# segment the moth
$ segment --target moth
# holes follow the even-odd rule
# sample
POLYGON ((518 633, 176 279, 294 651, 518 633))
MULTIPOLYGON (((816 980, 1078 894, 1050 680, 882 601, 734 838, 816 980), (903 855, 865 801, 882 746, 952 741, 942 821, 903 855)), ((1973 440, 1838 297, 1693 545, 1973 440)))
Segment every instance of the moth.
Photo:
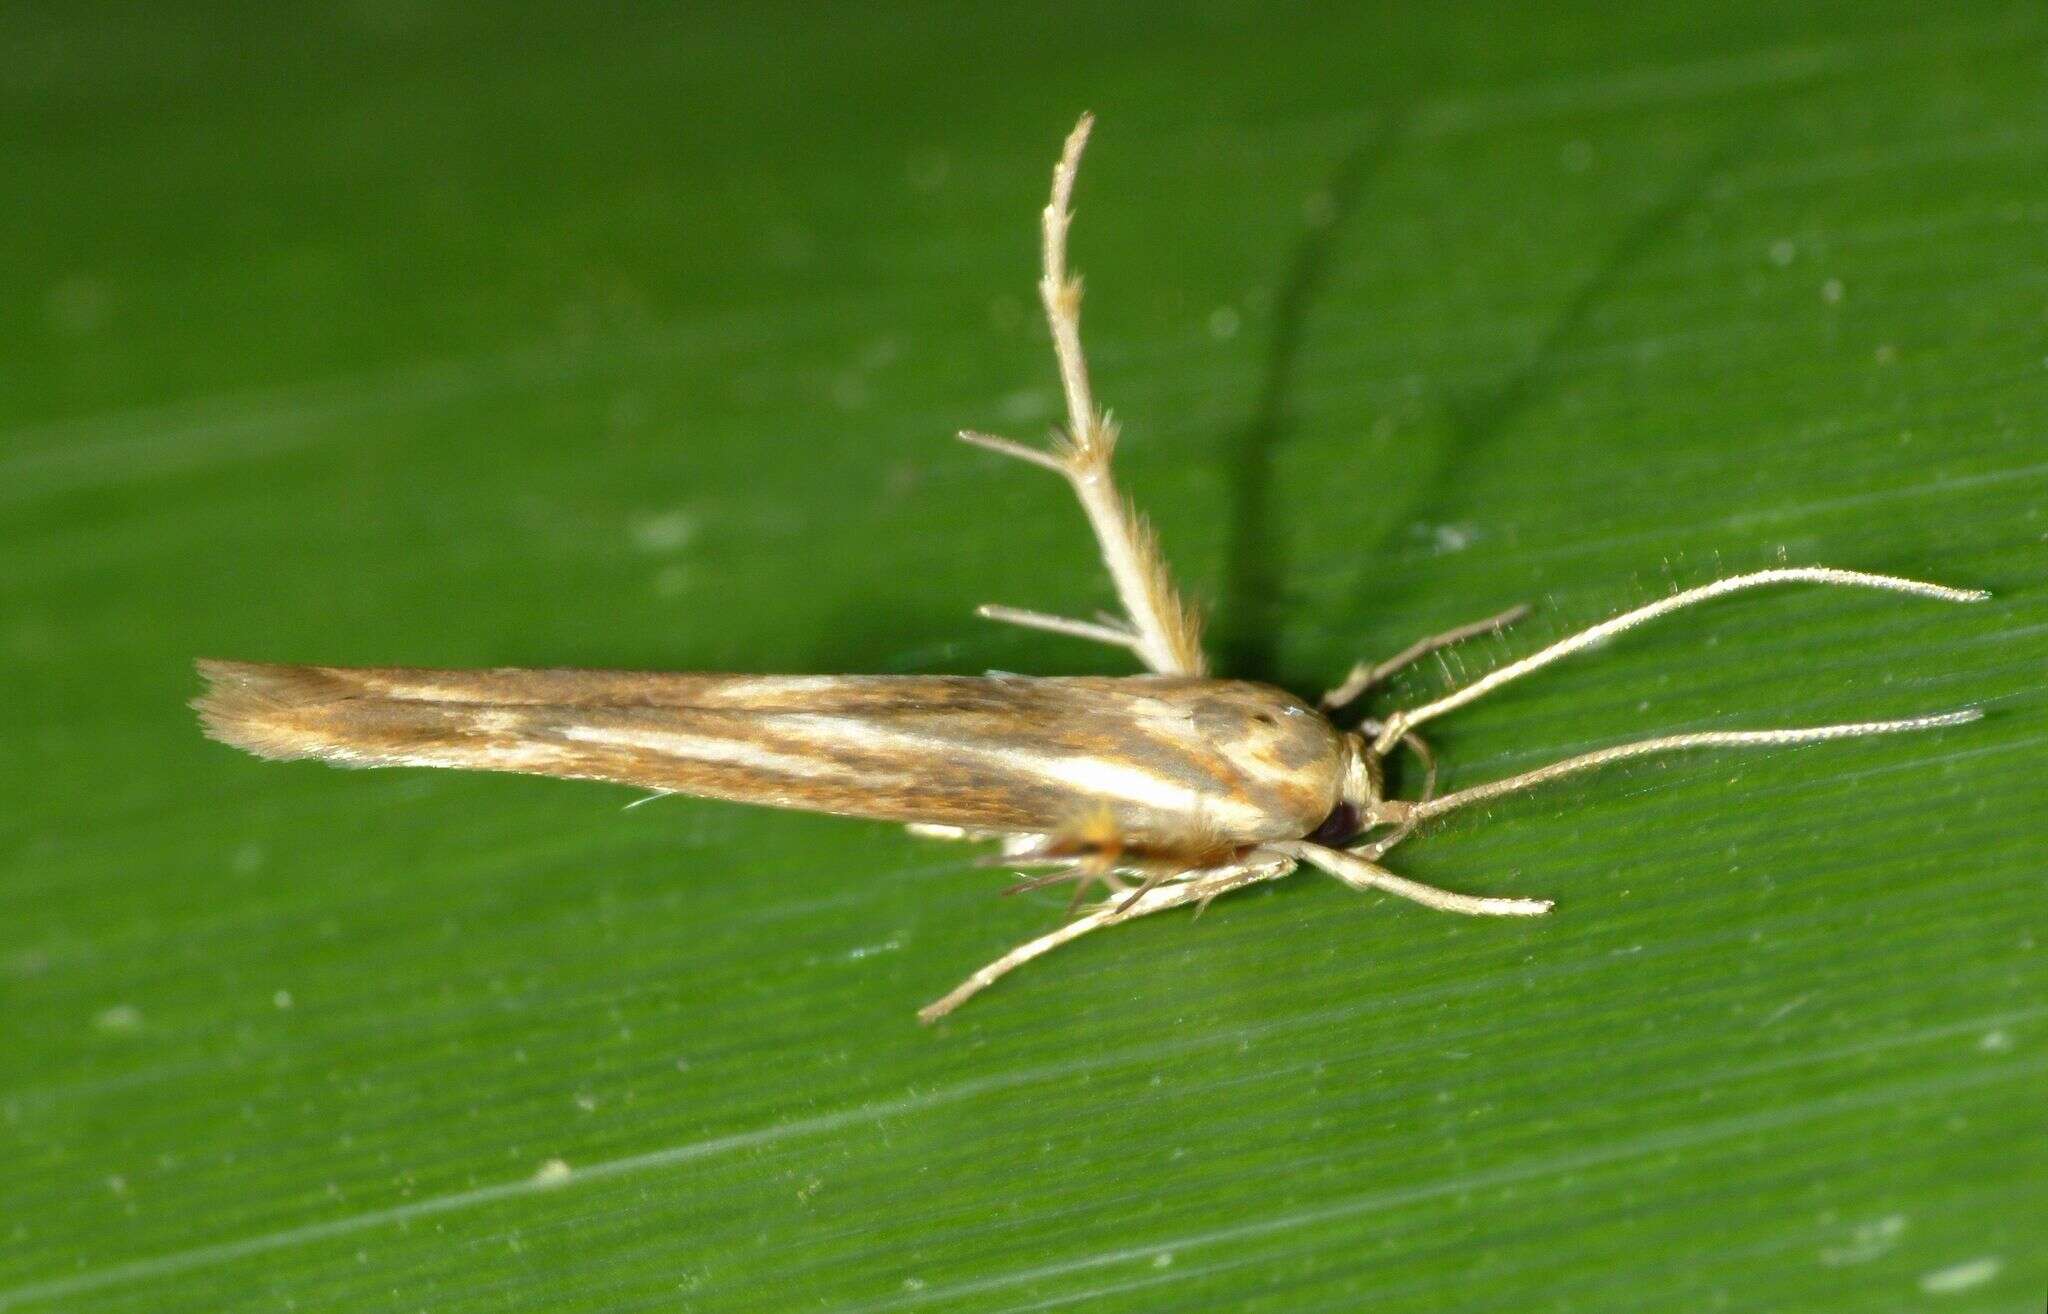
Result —
POLYGON ((1052 472, 1070 486, 1092 530, 1123 612, 1086 621, 1007 606, 982 606, 982 617, 1129 650, 1146 673, 1124 677, 647 674, 575 670, 446 671, 200 661, 209 690, 194 703, 208 735, 266 758, 316 758, 336 765, 451 767, 610 781, 658 791, 899 822, 922 836, 995 843, 991 864, 1038 873, 1013 889, 1073 882, 1069 921, 995 959, 919 1013, 930 1023, 1019 966, 1089 932, 1277 879, 1305 863, 1360 891, 1379 891, 1451 913, 1525 917, 1549 912, 1550 900, 1457 893, 1398 876, 1379 861, 1419 827, 1458 809, 1629 758, 1690 749, 1787 745, 1959 725, 1980 716, 1977 708, 1899 720, 1668 735, 1600 749, 1485 784, 1438 794, 1435 757, 1419 730, 1494 690, 1656 618, 1734 592, 1794 582, 1872 588, 1950 602, 1982 601, 1984 592, 1817 565, 1767 569, 1680 591, 1555 642, 1430 702, 1339 728, 1338 716, 1395 672, 1456 642, 1503 629, 1527 611, 1523 606, 1415 643, 1385 661, 1363 662, 1314 706, 1276 687, 1209 674, 1194 610, 1181 600, 1153 534, 1111 479, 1117 427, 1094 399, 1080 335, 1081 284, 1066 267, 1072 194, 1093 119, 1085 115, 1065 141, 1042 217, 1042 299, 1066 405, 1066 425, 1043 447, 969 430, 962 441, 1052 472), (1390 791, 1389 759, 1408 753, 1421 770, 1414 798, 1390 791))

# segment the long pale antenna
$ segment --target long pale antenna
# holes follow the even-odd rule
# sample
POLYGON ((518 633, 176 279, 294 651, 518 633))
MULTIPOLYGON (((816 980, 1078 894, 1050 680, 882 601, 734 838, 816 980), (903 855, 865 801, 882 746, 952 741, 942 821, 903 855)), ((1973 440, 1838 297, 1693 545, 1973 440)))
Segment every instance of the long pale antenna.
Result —
POLYGON ((1990 597, 1985 591, 1961 589, 1896 577, 1824 567, 1774 568, 1723 579, 1676 594, 1604 621, 1499 669, 1442 698, 1409 711, 1393 713, 1373 745, 1381 754, 1390 750, 1408 730, 1469 703, 1503 685, 1658 617, 1729 593, 1781 583, 1810 583, 1879 589, 1952 602, 1977 602, 1990 597))
POLYGON ((1415 804, 1407 811, 1403 826, 1416 825, 1456 809, 1525 790, 1565 776, 1598 768, 1610 763, 1658 753, 1701 748, 1783 746, 1881 734, 1908 732, 1960 725, 1981 719, 1982 709, 1972 707, 1949 713, 1907 719, 1838 724, 1818 727, 1686 733, 1641 740, 1583 754, 1493 782, 1478 785, 1415 804))

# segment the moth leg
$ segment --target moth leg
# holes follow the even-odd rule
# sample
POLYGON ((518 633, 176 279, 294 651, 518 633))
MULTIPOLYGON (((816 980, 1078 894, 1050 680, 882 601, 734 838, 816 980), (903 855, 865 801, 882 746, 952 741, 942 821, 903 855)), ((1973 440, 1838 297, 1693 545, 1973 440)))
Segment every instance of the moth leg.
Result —
POLYGON ((919 1020, 927 1025, 935 1022, 1011 971, 1092 930, 1110 923, 1114 913, 1098 910, 1067 923, 1051 932, 1016 947, 974 972, 951 991, 918 1011, 919 1020))
POLYGON ((1124 895, 1122 902, 1117 905, 1118 911, 1129 911, 1135 907, 1139 901, 1172 878, 1172 874, 1161 871, 1154 871, 1145 875, 1135 890, 1116 892, 1124 895))
POLYGON ((1138 644, 1138 634, 1121 621, 1095 622, 1073 619, 1024 609, 992 604, 977 607, 977 615, 984 618, 1048 632, 1064 634, 1134 651, 1138 644))
POLYGON ((919 1020, 927 1024, 938 1021, 1009 972, 1091 931, 1187 904, 1204 906, 1223 893, 1287 875, 1297 865, 1291 856, 1262 850, 1252 861, 1227 867, 1187 872, 1160 884, 1132 900, 1112 899, 1098 904, 1076 918, 1046 934, 1021 944, 974 972, 951 991, 919 1011, 919 1020))
MULTIPOLYGON (((1401 737, 1400 744, 1409 749, 1423 766, 1424 775, 1420 798, 1414 801, 1383 799, 1366 810, 1363 819, 1367 833, 1384 825, 1392 828, 1368 844, 1348 846, 1347 850, 1369 861, 1375 861, 1405 840, 1422 822, 1417 810, 1432 802, 1437 796, 1438 770, 1435 754, 1426 741, 1411 731, 1401 737)), ((1367 721, 1361 727, 1367 734, 1377 734, 1380 728, 1376 722, 1367 721)))
POLYGON ((1026 837, 1039 842, 1028 847, 1007 842, 1002 853, 985 858, 979 865, 993 867, 1016 866, 1048 866, 1056 869, 1040 875, 1024 877, 1003 890, 1004 895, 1032 892, 1070 881, 1074 882, 1074 890, 1067 909, 1070 915, 1082 905, 1093 886, 1100 884, 1114 897, 1124 897, 1132 888, 1124 882, 1112 856, 1103 854, 1050 853, 1043 848, 1049 836, 1026 837))
POLYGON ((1400 877, 1353 853, 1300 841, 1276 844, 1271 847, 1312 864, 1356 890, 1387 892, 1441 911, 1472 915, 1535 916, 1550 912, 1552 900, 1464 895, 1400 877))
POLYGON ((1358 663, 1340 684, 1322 696, 1320 706, 1326 712, 1341 709, 1400 670, 1433 653, 1473 637, 1499 632, 1526 616, 1531 609, 1528 604, 1520 604, 1487 619, 1457 627, 1417 641, 1390 658, 1376 663, 1364 661, 1358 663))
MULTIPOLYGON (((1113 421, 1095 406, 1080 337, 1081 281, 1067 272, 1066 254, 1072 196, 1079 160, 1093 125, 1092 116, 1083 116, 1068 138, 1054 173, 1052 192, 1042 217, 1042 275, 1039 290, 1052 336, 1067 409, 1064 438, 1048 449, 972 431, 959 434, 963 441, 1052 470, 1068 481, 1089 521, 1129 623, 1130 639, 1083 632, 1086 622, 1061 622, 1037 626, 1130 646, 1147 668, 1159 674, 1200 675, 1206 671, 1195 614, 1181 600, 1150 528, 1116 489, 1110 467, 1117 431, 1113 421)), ((1018 620, 1016 612, 1000 618, 1018 620)))
POLYGON ((1025 878, 1006 888, 1002 893, 1008 895, 1039 890, 1069 880, 1074 881, 1074 889, 1068 903, 1067 915, 1074 916, 1086 901, 1092 887, 1099 883, 1114 900, 1129 897, 1131 888, 1114 869, 1101 867, 1082 862, 1071 863, 1069 870, 1025 878))

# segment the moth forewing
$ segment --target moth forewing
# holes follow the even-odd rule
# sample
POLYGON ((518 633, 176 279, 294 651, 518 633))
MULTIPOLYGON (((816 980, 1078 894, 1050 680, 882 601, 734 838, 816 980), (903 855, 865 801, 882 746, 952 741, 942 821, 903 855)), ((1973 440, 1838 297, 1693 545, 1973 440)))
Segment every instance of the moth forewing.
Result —
POLYGON ((1190 858, 1306 834, 1335 808, 1344 783, 1348 745, 1320 714, 1278 689, 1246 682, 1175 677, 869 676, 787 677, 646 674, 567 670, 452 671, 206 662, 200 665, 212 688, 195 704, 209 735, 264 757, 318 759, 349 766, 438 766, 599 780, 719 799, 980 831, 1109 835, 1130 852, 1190 858))

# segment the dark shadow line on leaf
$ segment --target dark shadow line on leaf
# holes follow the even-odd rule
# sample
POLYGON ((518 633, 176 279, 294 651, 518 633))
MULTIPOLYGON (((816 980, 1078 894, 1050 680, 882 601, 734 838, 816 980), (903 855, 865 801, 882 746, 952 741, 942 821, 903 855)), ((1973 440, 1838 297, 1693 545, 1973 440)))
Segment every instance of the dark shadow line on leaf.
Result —
MULTIPOLYGON (((1494 383, 1444 391, 1441 403, 1451 433, 1428 465, 1407 467, 1416 484, 1407 495, 1408 512, 1392 520, 1373 550, 1373 561, 1388 562, 1398 553, 1409 526, 1454 519, 1463 477, 1485 459, 1499 459, 1498 445, 1530 408, 1555 392, 1572 374, 1563 357, 1584 337, 1595 312, 1692 213, 1740 142, 1732 137, 1705 152, 1652 203, 1627 223, 1604 257, 1573 290, 1522 364, 1494 383)), ((1385 569, 1370 577, 1378 585, 1362 611, 1369 616, 1390 610, 1401 597, 1428 586, 1424 581, 1402 581, 1397 572, 1385 569)), ((1482 612, 1499 599, 1477 599, 1472 609, 1482 612)), ((1401 636, 1384 636, 1383 642, 1398 642, 1401 636)))
POLYGON ((1404 113, 1396 111, 1373 135, 1356 143, 1342 157, 1324 189, 1330 210, 1297 241, 1275 302, 1274 324, 1255 407, 1226 454, 1230 499, 1224 580, 1217 608, 1214 646, 1218 669, 1236 678, 1277 680, 1275 632, 1281 620, 1280 596, 1288 568, 1273 499, 1274 458, 1296 427, 1290 410, 1312 309, 1328 281, 1332 260, 1342 233, 1358 209, 1368 181, 1383 169, 1401 138, 1404 113))

